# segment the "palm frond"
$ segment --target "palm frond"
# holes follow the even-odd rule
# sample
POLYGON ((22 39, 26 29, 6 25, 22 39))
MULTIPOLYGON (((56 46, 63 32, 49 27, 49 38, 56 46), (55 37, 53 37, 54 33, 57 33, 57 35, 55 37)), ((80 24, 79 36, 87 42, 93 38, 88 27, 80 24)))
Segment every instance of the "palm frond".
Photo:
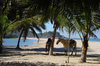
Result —
POLYGON ((28 33, 29 29, 28 28, 26 29, 22 28, 24 29, 23 32, 24 42, 26 40, 28 33))
POLYGON ((35 24, 31 26, 33 27, 33 28, 40 32, 41 32, 41 30, 40 26, 39 26, 35 24))
POLYGON ((96 34, 92 31, 90 29, 89 31, 89 35, 92 37, 97 38, 96 34))
POLYGON ((33 35, 37 37, 39 39, 38 35, 35 30, 31 27, 30 28, 32 31, 33 35))

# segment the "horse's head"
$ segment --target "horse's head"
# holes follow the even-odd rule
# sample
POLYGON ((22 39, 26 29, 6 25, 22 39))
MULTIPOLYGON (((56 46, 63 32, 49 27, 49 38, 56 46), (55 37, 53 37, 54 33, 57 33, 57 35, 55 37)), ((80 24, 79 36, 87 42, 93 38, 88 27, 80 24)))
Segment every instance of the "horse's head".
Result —
POLYGON ((62 40, 59 38, 58 39, 56 43, 57 44, 62 40))

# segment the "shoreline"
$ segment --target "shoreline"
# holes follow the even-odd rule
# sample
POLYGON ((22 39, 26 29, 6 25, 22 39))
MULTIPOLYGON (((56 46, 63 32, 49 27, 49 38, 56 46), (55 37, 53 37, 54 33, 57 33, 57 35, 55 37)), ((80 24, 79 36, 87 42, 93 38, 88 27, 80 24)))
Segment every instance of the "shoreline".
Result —
MULTIPOLYGON (((42 43, 40 42, 43 41, 42 44, 43 44, 44 42, 45 44, 48 38, 40 38, 38 43, 38 39, 37 38, 33 38, 27 37, 26 41, 27 39, 36 40, 35 42, 33 41, 32 43, 34 44, 33 47, 36 46, 37 46, 42 43)), ((96 43, 97 44, 98 44, 99 46, 100 42, 93 41, 89 41, 89 45, 91 45, 92 43, 92 45, 96 43)), ((82 44, 81 40, 74 40, 79 43, 80 43, 79 47, 83 46, 82 45, 82 44)), ((27 44, 27 46, 26 45, 24 46, 24 45, 20 47, 29 47, 30 47, 32 46, 27 44)), ((6 46, 9 47, 17 47, 15 46, 6 46)), ((58 39, 55 39, 55 44, 57 40, 58 39)), ((18 39, 17 37, 16 39, 18 39)), ((23 39, 22 37, 21 39, 23 39)))
MULTIPOLYGON (((98 41, 94 41, 95 39, 93 38, 92 38, 88 41, 90 42, 100 42, 99 40, 100 40, 100 38, 95 38, 98 39, 99 39, 98 41), (92 40, 93 40, 93 41, 92 41, 92 40)), ((37 38, 27 37, 26 41, 27 39, 38 40, 37 38)), ((82 40, 79 38, 70 38, 76 40, 82 40)), ((3 38, 6 39, 19 39, 17 38, 3 38)), ((38 38, 41 39, 48 39, 46 38, 38 38)), ((23 39, 23 38, 24 37, 20 38, 23 39)), ((57 38, 56 37, 56 39, 57 39, 57 38)))

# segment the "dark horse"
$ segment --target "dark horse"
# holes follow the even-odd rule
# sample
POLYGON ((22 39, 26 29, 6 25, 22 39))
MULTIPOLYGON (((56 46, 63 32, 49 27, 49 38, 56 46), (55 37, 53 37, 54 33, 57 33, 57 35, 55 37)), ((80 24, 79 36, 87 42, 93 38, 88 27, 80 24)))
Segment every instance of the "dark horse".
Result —
POLYGON ((50 47, 52 42, 51 38, 48 38, 47 42, 46 43, 46 49, 45 47, 47 53, 47 50, 49 54, 50 47))

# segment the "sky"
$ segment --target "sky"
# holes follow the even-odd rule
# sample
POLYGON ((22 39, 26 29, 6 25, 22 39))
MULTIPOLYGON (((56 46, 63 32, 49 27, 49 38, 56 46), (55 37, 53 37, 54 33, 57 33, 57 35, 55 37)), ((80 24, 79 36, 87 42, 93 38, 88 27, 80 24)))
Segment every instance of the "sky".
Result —
MULTIPOLYGON (((53 25, 49 22, 47 22, 46 25, 46 30, 43 30, 43 32, 53 31, 53 25)), ((66 37, 68 37, 68 33, 65 31, 63 32, 59 30, 56 31, 58 32, 62 35, 66 37)), ((71 34, 71 38, 80 38, 78 34, 78 33, 75 32, 74 34, 71 34)), ((97 36, 99 39, 100 37, 100 30, 98 30, 94 32, 97 36)))

